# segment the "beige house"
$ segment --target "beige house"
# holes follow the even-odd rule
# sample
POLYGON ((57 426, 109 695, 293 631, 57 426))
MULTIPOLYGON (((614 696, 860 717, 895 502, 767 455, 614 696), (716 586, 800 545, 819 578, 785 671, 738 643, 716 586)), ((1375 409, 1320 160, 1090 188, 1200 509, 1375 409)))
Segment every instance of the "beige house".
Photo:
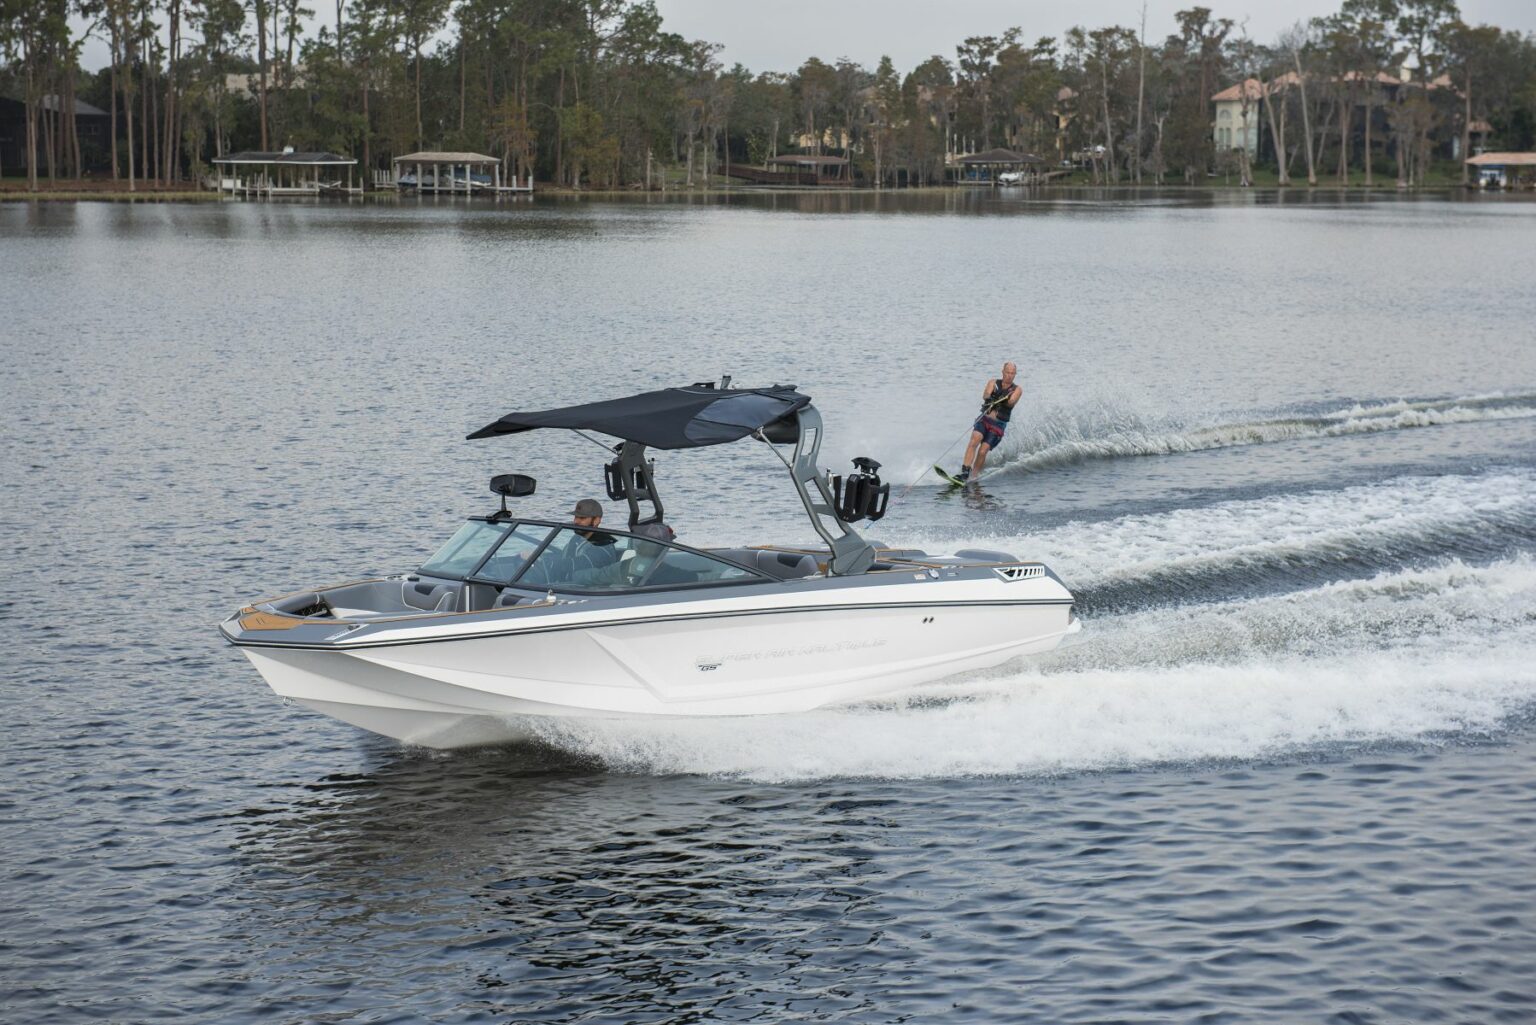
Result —
POLYGON ((1252 156, 1256 155, 1260 139, 1262 110, 1261 101, 1265 91, 1263 84, 1256 79, 1250 78, 1213 95, 1212 100, 1214 109, 1213 140, 1218 153, 1242 149, 1252 156))
MULTIPOLYGON (((846 128, 825 127, 821 131, 820 148, 840 150, 846 152, 850 146, 851 140, 846 128)), ((804 150, 817 150, 818 141, 815 135, 804 131, 792 133, 791 140, 794 147, 804 150)))
POLYGON ((1071 124, 1077 115, 1075 101, 1078 94, 1069 87, 1063 86, 1058 90, 1052 112, 1055 120, 1055 130, 1056 156, 1059 163, 1066 163, 1068 159, 1068 135, 1071 124))
MULTIPOLYGON (((1257 154, 1264 116, 1262 101, 1266 94, 1276 97, 1301 84, 1301 78, 1293 70, 1276 77, 1266 84, 1252 77, 1211 96, 1213 106, 1212 137, 1218 154, 1245 149, 1251 157, 1257 154)), ((1349 83, 1354 107, 1365 105, 1382 118, 1387 107, 1402 89, 1425 89, 1429 91, 1453 88, 1450 78, 1444 74, 1426 83, 1413 80, 1411 69, 1404 67, 1396 77, 1385 72, 1365 73, 1350 71, 1341 76, 1315 79, 1319 85, 1349 83)), ((1485 123, 1479 122, 1472 127, 1473 133, 1487 130, 1485 123)), ((1315 80, 1310 75, 1307 80, 1310 85, 1315 80)))
MULTIPOLYGON (((227 95, 234 97, 255 97, 260 90, 259 75, 256 71, 248 72, 229 73, 225 75, 225 90, 227 95)), ((267 82, 268 88, 275 91, 283 80, 282 75, 282 65, 274 60, 269 67, 267 82)), ((290 87, 303 88, 308 85, 305 65, 299 63, 294 66, 290 87)))

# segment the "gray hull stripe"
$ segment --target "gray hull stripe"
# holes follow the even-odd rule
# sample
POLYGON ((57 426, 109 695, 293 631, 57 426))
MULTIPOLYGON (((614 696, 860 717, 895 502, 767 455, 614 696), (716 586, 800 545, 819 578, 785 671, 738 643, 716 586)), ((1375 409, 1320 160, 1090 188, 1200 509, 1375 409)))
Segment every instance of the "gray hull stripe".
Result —
POLYGON ((709 619, 835 611, 861 611, 889 609, 954 608, 995 608, 999 607, 1073 605, 1073 599, 1023 599, 980 603, 972 601, 958 602, 883 603, 875 604, 811 606, 719 612, 707 612, 527 628, 470 634, 456 634, 437 637, 361 642, 350 644, 324 644, 239 640, 224 635, 231 645, 239 647, 261 647, 341 652, 373 648, 487 639, 577 630, 709 619))

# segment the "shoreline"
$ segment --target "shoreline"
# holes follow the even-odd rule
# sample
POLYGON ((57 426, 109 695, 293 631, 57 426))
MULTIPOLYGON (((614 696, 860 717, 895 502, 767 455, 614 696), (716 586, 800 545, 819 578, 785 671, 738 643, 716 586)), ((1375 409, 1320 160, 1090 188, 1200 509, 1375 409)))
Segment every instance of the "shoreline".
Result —
MULTIPOLYGON (((1372 196, 1481 195, 1484 191, 1457 183, 1399 188, 1394 183, 1373 185, 1322 183, 1315 186, 1300 185, 1172 184, 1155 185, 1077 183, 1003 187, 938 185, 885 189, 863 187, 747 186, 698 187, 648 191, 624 189, 575 190, 550 186, 538 189, 532 196, 560 199, 653 199, 770 196, 797 196, 1012 195, 1022 192, 1035 196, 1093 193, 1098 198, 1211 194, 1372 196)), ((35 192, 0 184, 0 203, 62 202, 195 203, 231 201, 252 202, 252 198, 231 196, 203 189, 150 189, 132 192, 110 188, 45 188, 35 192)), ((276 197, 278 201, 396 203, 412 198, 393 192, 380 192, 353 197, 303 196, 276 197)), ((1518 190, 1503 190, 1494 195, 1520 195, 1518 190)), ((487 202, 486 197, 468 197, 477 204, 487 202)), ((459 201, 467 197, 453 196, 448 201, 459 201)), ((258 197, 257 202, 272 202, 258 197)))

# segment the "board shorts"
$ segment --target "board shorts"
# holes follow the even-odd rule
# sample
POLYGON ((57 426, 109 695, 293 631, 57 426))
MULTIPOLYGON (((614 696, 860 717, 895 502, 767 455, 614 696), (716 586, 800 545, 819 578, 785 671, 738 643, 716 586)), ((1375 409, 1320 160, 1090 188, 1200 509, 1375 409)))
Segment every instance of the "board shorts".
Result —
POLYGON ((1003 439, 1006 427, 1006 423, 995 420, 988 416, 984 415, 976 420, 972 430, 982 435, 982 442, 990 449, 996 449, 1003 439))

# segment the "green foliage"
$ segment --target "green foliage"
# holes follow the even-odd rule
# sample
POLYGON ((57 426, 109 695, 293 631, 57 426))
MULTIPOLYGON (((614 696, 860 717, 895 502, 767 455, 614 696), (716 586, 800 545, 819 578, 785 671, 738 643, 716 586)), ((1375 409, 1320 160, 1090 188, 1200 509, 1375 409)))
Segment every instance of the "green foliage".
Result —
MULTIPOLYGON (((1509 149, 1536 146, 1536 37, 1462 22, 1455 0, 1343 0, 1339 10, 1265 47, 1205 6, 1181 10, 1161 42, 1121 26, 1077 27, 1060 36, 1029 37, 1021 27, 970 36, 904 73, 887 56, 872 69, 851 60, 808 59, 789 73, 722 67, 719 46, 669 32, 653 0, 345 0, 308 9, 304 0, 0 0, 0 88, 40 112, 41 96, 67 92, 135 119, 134 160, 139 173, 161 174, 140 152, 145 135, 180 173, 198 173, 221 151, 287 144, 352 153, 376 168, 414 149, 475 150, 502 158, 507 172, 578 187, 714 183, 726 164, 756 165, 798 147, 848 156, 863 181, 890 185, 941 182, 958 152, 1002 146, 1037 155, 1052 166, 1069 159, 1102 182, 1146 175, 1200 182, 1229 163, 1256 182, 1274 180, 1283 167, 1295 172, 1309 147, 1319 170, 1349 184, 1365 166, 1423 184, 1433 180, 1472 120, 1492 127, 1475 141, 1509 149), (1254 158, 1215 151, 1213 95, 1249 76, 1264 85, 1252 102, 1264 137, 1254 158), (77 70, 82 25, 110 43, 113 67, 93 76, 77 70), (1395 78, 1404 64, 1416 70, 1407 84, 1395 78)), ((126 172, 129 138, 119 132, 117 168, 126 172)))

